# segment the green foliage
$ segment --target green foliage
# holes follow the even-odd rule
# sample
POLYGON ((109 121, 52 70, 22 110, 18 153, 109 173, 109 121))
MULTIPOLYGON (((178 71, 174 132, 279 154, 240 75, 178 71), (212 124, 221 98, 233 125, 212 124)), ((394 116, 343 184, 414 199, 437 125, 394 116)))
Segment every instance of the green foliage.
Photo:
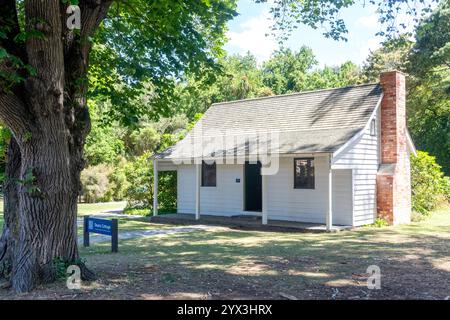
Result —
POLYGON ((27 168, 24 175, 22 179, 16 179, 16 183, 23 185, 25 188, 25 192, 26 192, 32 196, 39 196, 41 195, 41 191, 39 187, 38 187, 36 175, 35 170, 34 168, 27 168))
POLYGON ((312 70, 317 64, 315 56, 310 48, 302 46, 298 52, 287 49, 276 52, 263 66, 262 71, 263 83, 277 94, 281 94, 321 89, 341 87, 358 84, 362 82, 359 67, 351 62, 346 62, 339 66, 332 67, 326 66, 322 69, 312 70))
POLYGON ((117 120, 126 125, 134 124, 145 114, 156 120, 162 115, 170 115, 170 108, 176 105, 175 84, 181 79, 192 77, 200 83, 211 83, 219 69, 216 59, 223 55, 222 47, 226 40, 227 22, 235 16, 236 0, 184 1, 162 1, 130 0, 125 3, 113 2, 109 15, 96 34, 91 59, 90 81, 91 79, 90 95, 97 100, 109 100, 113 106, 105 115, 108 119, 117 120))
POLYGON ((422 81, 422 83, 417 85, 408 97, 409 125, 413 139, 417 147, 428 152, 436 157, 437 161, 443 168, 446 175, 450 175, 450 100, 443 98, 437 98, 433 89, 437 83, 427 81, 422 81))
MULTIPOLYGON (((151 164, 149 160, 150 152, 147 152, 142 155, 127 163, 125 167, 125 172, 129 186, 126 191, 126 198, 128 202, 128 207, 141 209, 146 208, 152 208, 153 200, 153 172, 151 164)), ((177 192, 176 187, 176 172, 159 172, 158 195, 159 208, 161 212, 167 211, 168 212, 175 210, 176 206, 176 196, 177 192)))
POLYGON ((129 185, 125 192, 126 198, 130 207, 150 208, 152 201, 152 167, 148 159, 152 155, 148 151, 140 156, 136 157, 133 161, 129 161, 125 166, 125 175, 129 185))
POLYGON ((85 151, 85 155, 88 165, 97 165, 102 163, 111 164, 115 163, 119 156, 123 156, 125 151, 125 146, 123 140, 116 134, 115 129, 111 126, 104 126, 93 120, 92 129, 86 140, 85 151))
POLYGON ((22 137, 23 142, 27 142, 31 140, 32 137, 32 133, 28 131, 23 134, 23 139, 22 137))
POLYGON ((408 96, 408 107, 411 132, 418 147, 434 155, 446 174, 450 176, 450 55, 450 8, 449 1, 443 1, 430 17, 421 22, 416 31, 416 41, 410 53, 407 72, 411 75, 408 96))
POLYGON ((377 218, 373 224, 372 225, 372 226, 377 227, 384 227, 389 225, 389 224, 386 220, 381 218, 377 218))
POLYGON ((225 57, 219 60, 221 69, 216 75, 216 80, 208 85, 191 77, 182 82, 177 85, 175 93, 177 97, 177 101, 173 105, 173 109, 182 114, 186 114, 189 119, 193 119, 195 113, 204 113, 212 103, 264 96, 273 95, 272 90, 263 84, 261 74, 261 69, 259 68, 255 57, 249 53, 245 55, 234 55, 225 57))
POLYGON ((379 81, 379 75, 383 72, 394 70, 406 72, 407 68, 409 54, 413 44, 405 35, 403 35, 396 38, 391 39, 382 43, 382 47, 370 53, 364 64, 362 72, 363 74, 364 82, 375 82, 379 81))
POLYGON ((176 212, 177 204, 177 176, 176 172, 166 171, 168 172, 159 172, 158 181, 159 179, 158 190, 158 201, 159 207, 158 209, 160 214, 168 213, 172 213, 176 212))
MULTIPOLYGON (((409 67, 409 71, 418 76, 424 76, 435 71, 437 67, 439 68, 443 67, 449 70, 450 66, 450 2, 447 0, 443 0, 436 10, 427 18, 422 21, 416 29, 415 40, 416 40, 410 57, 411 63, 409 67)), ((450 79, 447 79, 447 85, 450 85, 450 79)))
POLYGON ((161 141, 161 136, 156 130, 156 129, 150 126, 144 127, 133 131, 130 137, 132 146, 132 150, 133 154, 138 156, 142 155, 145 151, 152 150, 156 150, 161 141))
POLYGON ((281 94, 298 91, 302 91, 306 76, 306 73, 312 69, 318 63, 311 49, 303 45, 297 53, 289 49, 283 49, 274 53, 268 61, 264 63, 263 70, 263 83, 272 89, 275 94, 281 94))
POLYGON ((129 186, 125 172, 125 167, 128 161, 124 158, 120 158, 115 164, 113 168, 108 176, 109 185, 104 199, 111 199, 109 200, 119 201, 125 199, 126 191, 129 186))
POLYGON ((363 67, 363 75, 364 81, 377 81, 381 72, 394 69, 404 71, 409 75, 407 80, 407 99, 406 103, 407 109, 408 125, 413 139, 417 148, 426 151, 435 156, 437 161, 443 168, 445 174, 450 176, 450 49, 450 35, 448 31, 450 27, 450 5, 449 1, 443 1, 431 15, 420 22, 416 29, 415 36, 415 42, 410 41, 409 35, 401 35, 384 42, 382 48, 371 53, 363 67))
MULTIPOLYGON (((274 0, 271 5, 270 12, 274 20, 272 31, 274 35, 278 36, 280 42, 286 41, 294 30, 300 25, 305 25, 315 29, 321 28, 324 36, 336 40, 347 40, 346 35, 348 32, 345 21, 342 18, 341 14, 344 9, 357 5, 361 5, 360 1, 352 0, 342 0, 338 1, 334 0, 274 0)), ((399 14, 403 13, 411 17, 416 21, 427 14, 431 11, 431 4, 440 0, 431 0, 426 2, 425 0, 391 0, 387 1, 375 0, 371 0, 370 4, 374 5, 380 21, 383 27, 377 34, 383 36, 392 37, 405 30, 407 26, 404 24, 397 24, 396 20, 399 14)), ((258 3, 269 2, 266 0, 254 0, 258 3)))
MULTIPOLYGON (((252 54, 248 53, 245 55, 233 55, 225 58, 220 61, 223 71, 223 75, 220 75, 209 92, 210 98, 210 103, 235 100, 258 97, 263 94, 268 95, 273 95, 272 91, 268 88, 264 86, 261 75, 261 71, 258 67, 256 58, 252 54)), ((206 110, 199 110, 200 112, 204 112, 206 110)))
POLYGON ((352 62, 348 61, 339 66, 334 67, 330 67, 326 66, 321 70, 317 70, 307 75, 304 86, 304 90, 312 90, 343 87, 358 84, 364 81, 362 81, 361 73, 359 67, 352 62))
POLYGON ((98 164, 98 165, 85 168, 81 174, 81 181, 83 188, 83 193, 84 201, 89 203, 98 202, 104 202, 112 200, 111 195, 107 193, 111 186, 110 187, 109 175, 113 172, 113 168, 105 164, 98 164))
POLYGON ((123 211, 124 214, 133 215, 148 216, 152 214, 152 212, 150 208, 136 208, 127 206, 123 211))
POLYGON ((284 49, 274 53, 272 57, 261 66, 257 64, 255 57, 249 53, 245 55, 234 55, 226 57, 220 60, 222 71, 216 78, 214 83, 206 87, 192 78, 180 83, 176 86, 177 103, 172 108, 180 114, 184 114, 190 119, 194 119, 195 114, 204 113, 212 103, 259 97, 309 90, 346 86, 361 83, 361 77, 359 69, 355 64, 348 62, 336 67, 326 67, 322 69, 314 69, 317 65, 316 58, 310 48, 302 47, 297 51, 284 49))
POLYGON ((67 279, 68 276, 67 271, 68 267, 72 265, 83 266, 81 265, 85 264, 85 260, 80 258, 73 261, 67 261, 67 260, 60 257, 58 257, 53 260, 53 265, 55 269, 56 274, 56 278, 61 281, 67 279))
POLYGON ((443 193, 445 197, 446 201, 450 203, 450 178, 449 176, 445 176, 443 179, 443 184, 442 182, 443 189, 443 193))
POLYGON ((426 152, 418 151, 417 156, 411 155, 411 177, 412 199, 412 209, 422 214, 427 214, 437 206, 445 191, 446 181, 443 177, 443 174, 439 165, 435 162, 435 157, 431 156, 426 152))

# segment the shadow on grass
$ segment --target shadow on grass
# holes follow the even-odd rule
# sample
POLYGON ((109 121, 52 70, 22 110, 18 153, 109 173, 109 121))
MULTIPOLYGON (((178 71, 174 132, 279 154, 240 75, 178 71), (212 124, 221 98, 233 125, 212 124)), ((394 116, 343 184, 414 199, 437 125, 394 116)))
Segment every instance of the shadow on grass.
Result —
POLYGON ((450 269, 449 258, 450 226, 427 226, 419 223, 407 226, 380 228, 363 228, 355 231, 327 234, 309 234, 249 231, 228 231, 200 232, 151 237, 125 241, 121 243, 119 255, 98 253, 107 251, 107 244, 100 245, 95 248, 83 251, 99 273, 118 278, 137 272, 136 280, 131 290, 139 297, 143 295, 174 296, 190 293, 197 297, 208 292, 215 298, 249 297, 254 298, 281 298, 281 292, 305 299, 353 298, 357 299, 374 298, 388 298, 443 299, 450 294, 450 269), (382 270, 382 290, 368 290, 366 286, 366 270, 369 265, 378 265, 382 270), (112 274, 109 266, 115 264, 119 267, 112 274), (154 265, 157 270, 147 270, 145 265, 154 265))

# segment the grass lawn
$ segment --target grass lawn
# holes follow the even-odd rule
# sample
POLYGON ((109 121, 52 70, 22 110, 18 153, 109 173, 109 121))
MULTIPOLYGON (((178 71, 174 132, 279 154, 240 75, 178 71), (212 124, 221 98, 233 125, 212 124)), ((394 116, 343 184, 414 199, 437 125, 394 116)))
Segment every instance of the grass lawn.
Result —
MULTIPOLYGON (((282 299, 288 295, 303 299, 443 299, 450 295, 450 208, 446 206, 424 221, 403 226, 378 228, 368 227, 337 233, 304 233, 245 231, 219 227, 211 231, 164 235, 121 241, 118 254, 109 253, 109 243, 96 244, 87 249, 81 248, 81 255, 87 260, 88 266, 97 272, 99 279, 91 283, 84 283, 82 289, 74 291, 66 289, 63 281, 39 289, 20 298, 95 299, 154 299, 163 298, 226 299, 239 298, 282 299), (368 290, 366 286, 366 270, 369 265, 378 265, 381 269, 381 290, 368 290)), ((0 289, 0 298, 16 298, 10 291, 0 289)), ((153 223, 147 226, 154 229, 153 223)))
POLYGON ((95 203, 79 203, 78 206, 78 215, 81 216, 102 212, 115 211, 124 209, 126 205, 126 201, 121 201, 123 202, 117 202, 95 203))
MULTIPOLYGON (((79 216, 81 216, 103 212, 121 210, 126 206, 126 201, 121 201, 123 202, 116 202, 98 203, 90 204, 82 203, 78 204, 78 212, 79 216)), ((3 225, 3 200, 0 200, 0 231, 3 225)))

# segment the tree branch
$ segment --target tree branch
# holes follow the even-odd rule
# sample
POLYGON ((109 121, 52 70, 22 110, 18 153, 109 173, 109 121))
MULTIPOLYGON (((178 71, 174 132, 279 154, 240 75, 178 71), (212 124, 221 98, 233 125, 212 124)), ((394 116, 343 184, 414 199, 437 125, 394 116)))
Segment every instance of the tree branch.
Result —
POLYGON ((112 0, 80 0, 80 6, 82 21, 81 32, 78 36, 71 30, 66 29, 65 44, 65 99, 66 121, 70 129, 74 128, 75 121, 81 121, 77 127, 78 133, 85 137, 90 129, 89 122, 89 117, 83 109, 86 108, 86 99, 88 82, 87 75, 88 77, 89 54, 91 48, 91 44, 88 38, 92 35, 106 16, 109 8, 112 4, 112 0), (85 122, 84 127, 82 122, 85 122))
POLYGON ((33 122, 27 109, 23 101, 17 97, 14 93, 10 93, 0 92, 0 117, 6 125, 13 133, 19 141, 22 136, 28 132, 33 131, 34 127, 33 122))

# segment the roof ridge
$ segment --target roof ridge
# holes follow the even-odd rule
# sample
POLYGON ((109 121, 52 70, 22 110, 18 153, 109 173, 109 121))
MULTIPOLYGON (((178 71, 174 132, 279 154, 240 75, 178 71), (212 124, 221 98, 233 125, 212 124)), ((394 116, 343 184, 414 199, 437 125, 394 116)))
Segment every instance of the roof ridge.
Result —
POLYGON ((269 96, 250 98, 228 101, 212 103, 211 106, 228 104, 237 103, 248 101, 251 101, 267 99, 282 97, 286 97, 290 96, 301 95, 319 92, 336 90, 359 87, 368 86, 379 85, 379 82, 375 82, 371 83, 368 83, 355 85, 351 85, 342 87, 334 88, 330 88, 314 90, 310 90, 301 92, 297 92, 284 94, 269 96))

